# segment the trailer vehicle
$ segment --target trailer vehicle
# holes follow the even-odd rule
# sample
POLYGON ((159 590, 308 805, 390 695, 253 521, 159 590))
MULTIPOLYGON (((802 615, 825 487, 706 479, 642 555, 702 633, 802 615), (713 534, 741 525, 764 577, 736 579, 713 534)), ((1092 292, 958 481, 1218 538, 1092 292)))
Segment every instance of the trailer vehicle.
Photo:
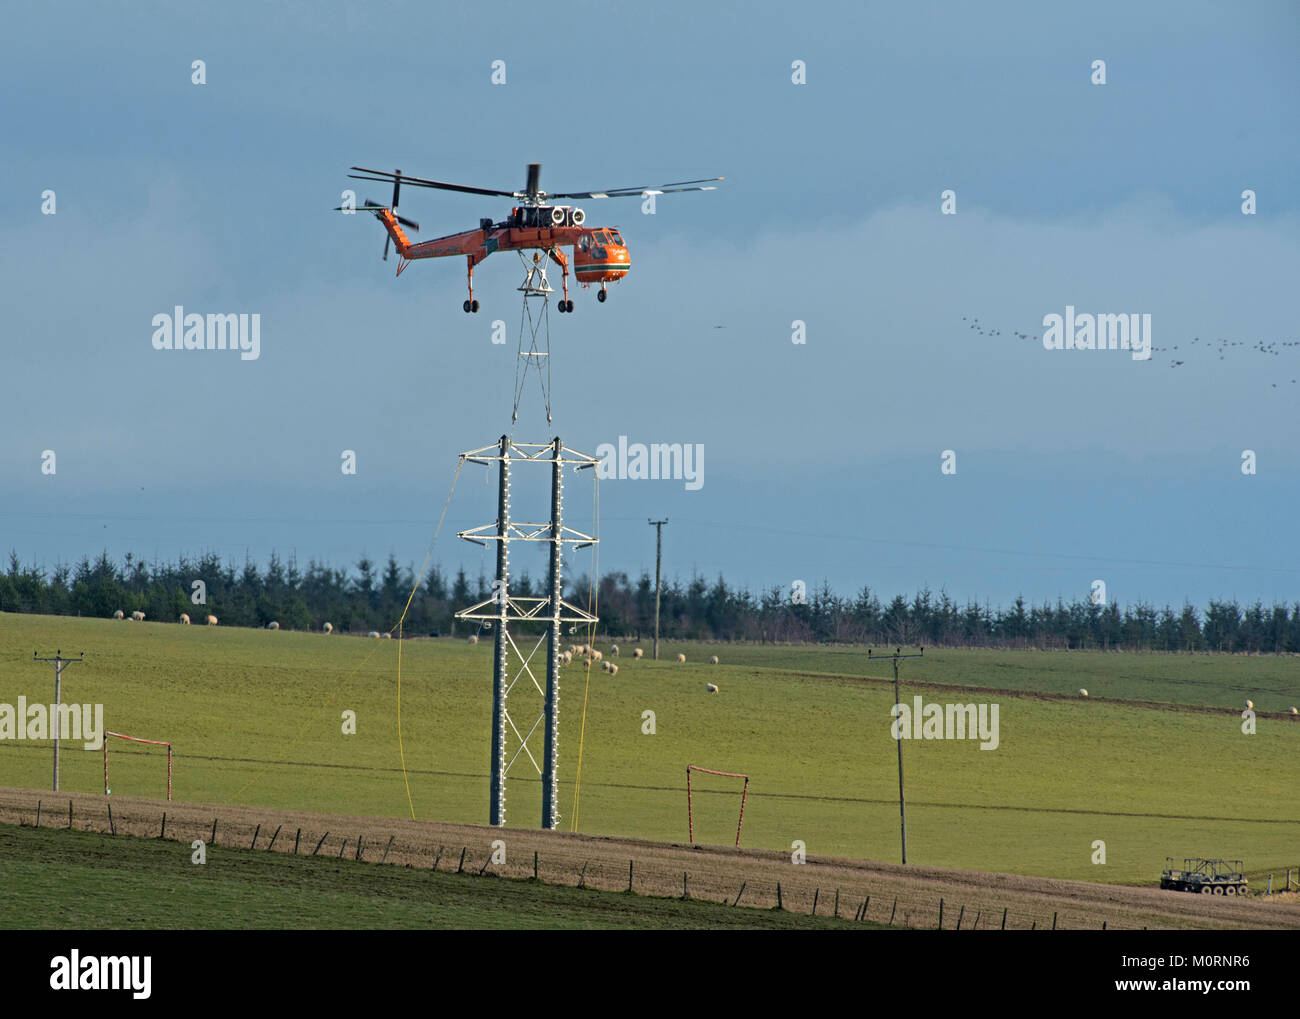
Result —
POLYGON ((1247 882, 1242 861, 1200 858, 1184 858, 1182 868, 1175 867, 1175 858, 1167 858, 1166 868, 1162 874, 1160 888, 1204 894, 1229 895, 1245 895, 1247 891, 1247 882))

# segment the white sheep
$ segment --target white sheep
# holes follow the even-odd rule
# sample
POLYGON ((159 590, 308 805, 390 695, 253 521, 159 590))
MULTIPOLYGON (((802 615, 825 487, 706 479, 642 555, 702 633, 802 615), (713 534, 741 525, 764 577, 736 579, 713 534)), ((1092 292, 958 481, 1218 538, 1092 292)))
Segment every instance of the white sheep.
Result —
POLYGON ((1290 715, 1295 716, 1300 715, 1300 709, 1293 705, 1290 709, 1290 715))
POLYGON ((191 620, 189 614, 182 613, 179 618, 180 625, 191 625, 191 620))
POLYGON ((136 610, 131 615, 131 621, 144 621, 146 617, 144 612, 136 610))
POLYGON ((710 683, 706 683, 706 688, 707 692, 711 694, 716 694, 720 688, 716 684, 710 683))
POLYGON ((682 653, 678 653, 675 660, 679 663, 686 663, 686 656, 682 653))
POLYGON ((619 654, 619 649, 616 643, 615 645, 611 645, 610 654, 616 658, 619 654))
POLYGON ((572 653, 565 651, 557 656, 559 664, 566 666, 570 664, 572 660, 572 653))
POLYGON ((591 649, 590 654, 592 660, 598 662, 602 661, 603 657, 602 653, 594 649, 591 649))
POLYGON ((368 631, 368 638, 379 639, 380 635, 377 631, 368 631))
POLYGON ((605 662, 600 665, 603 672, 609 672, 611 663, 605 662))
POLYGON ((392 635, 390 631, 387 631, 382 634, 383 639, 391 639, 392 635))
POLYGON ((716 655, 710 657, 709 664, 714 665, 719 665, 719 657, 716 655))
POLYGON ((112 618, 116 620, 124 620, 124 612, 120 609, 115 611, 112 618))
POLYGON ((1079 696, 1086 698, 1088 697, 1088 692, 1086 688, 1080 688, 1078 692, 1079 696))
POLYGON ((326 621, 322 628, 324 634, 328 635, 333 632, 333 628, 332 623, 326 621))
POLYGON ((214 626, 218 625, 218 619, 215 615, 209 614, 206 618, 206 625, 210 626, 214 626))
POLYGON ((638 647, 634 649, 633 654, 634 658, 638 659, 642 658, 644 654, 644 650, 638 647))
POLYGON ((619 668, 617 664, 611 663, 607 663, 607 670, 611 676, 616 675, 619 668))
POLYGON ((1253 709, 1253 701, 1249 699, 1245 701, 1246 705, 1246 709, 1249 710, 1253 709))
POLYGON ((276 630, 280 629, 278 621, 273 620, 267 624, 267 630, 276 630))
POLYGON ((479 638, 477 634, 471 634, 467 639, 467 643, 471 645, 475 645, 479 642, 479 638))
POLYGON ((575 654, 579 655, 579 656, 587 654, 589 649, 586 645, 578 645, 574 650, 575 654))

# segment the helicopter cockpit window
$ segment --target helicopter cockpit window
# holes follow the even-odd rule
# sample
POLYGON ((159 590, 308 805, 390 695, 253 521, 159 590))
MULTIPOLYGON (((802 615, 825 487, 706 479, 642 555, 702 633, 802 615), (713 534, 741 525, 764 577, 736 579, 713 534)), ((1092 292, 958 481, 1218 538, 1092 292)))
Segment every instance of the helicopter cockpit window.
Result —
POLYGON ((616 231, 611 230, 610 235, 614 244, 621 247, 624 246, 624 242, 620 234, 616 231))
POLYGON ((580 236, 578 243, 579 249, 580 250, 585 253, 589 250, 592 235, 585 233, 580 236))

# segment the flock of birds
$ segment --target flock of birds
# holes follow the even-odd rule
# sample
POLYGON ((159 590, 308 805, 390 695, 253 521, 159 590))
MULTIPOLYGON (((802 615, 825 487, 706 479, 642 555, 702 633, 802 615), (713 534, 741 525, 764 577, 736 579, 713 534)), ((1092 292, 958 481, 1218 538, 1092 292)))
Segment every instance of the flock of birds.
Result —
MULTIPOLYGON (((1212 340, 1194 337, 1182 355, 1176 357, 1172 352, 1180 351, 1180 343, 1168 347, 1152 346, 1152 352, 1169 354, 1169 368, 1178 368, 1185 365, 1185 359, 1195 348, 1196 352, 1207 351, 1223 362, 1229 354, 1253 351, 1262 355, 1280 357, 1286 352, 1300 353, 1300 340, 1290 341, 1255 341, 1249 344, 1245 341, 1219 338, 1212 340)), ((1002 330, 993 328, 981 323, 978 317, 968 318, 962 315, 962 321, 968 323, 968 328, 982 336, 999 337, 1004 335, 1002 330)), ((1012 330, 1011 335, 1019 339, 1038 341, 1040 336, 1012 330)), ((1298 385, 1298 378, 1289 378, 1289 384, 1298 385)), ((1272 382, 1272 388, 1278 388, 1278 382, 1272 382)), ((1285 386, 1288 380, 1280 379, 1285 386)))

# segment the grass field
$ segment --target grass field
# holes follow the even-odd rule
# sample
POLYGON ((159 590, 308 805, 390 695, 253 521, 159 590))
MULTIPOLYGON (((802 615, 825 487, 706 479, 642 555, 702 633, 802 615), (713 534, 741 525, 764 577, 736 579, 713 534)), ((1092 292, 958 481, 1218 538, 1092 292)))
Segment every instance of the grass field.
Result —
POLYGON ((0 927, 47 927, 61 929, 430 929, 707 929, 814 929, 879 928, 880 924, 759 909, 735 909, 712 903, 632 895, 542 883, 443 873, 318 856, 302 857, 221 847, 210 848, 204 865, 193 864, 187 843, 0 824, 0 883, 7 908, 0 927))
MULTIPOLYGON (((907 783, 909 863, 1112 882, 1152 884, 1169 854, 1241 857, 1252 871, 1300 865, 1300 724, 1284 714, 1300 697, 1300 659, 1051 652, 932 651, 903 665, 903 701, 998 703, 1000 747, 984 752, 975 741, 909 740, 902 744, 907 783), (1259 713, 1256 735, 1243 735, 1240 711, 1249 697, 1259 713), (1094 839, 1106 842, 1106 865, 1092 864, 1094 839)), ((666 644, 660 663, 621 657, 619 676, 591 673, 583 751, 579 830, 673 841, 686 839, 684 771, 687 762, 752 775, 742 843, 787 851, 797 839, 813 854, 898 860, 896 743, 890 736, 891 670, 859 649, 666 644), (655 712, 655 735, 643 734, 644 711, 655 712), (716 697, 704 693, 706 679, 722 687, 716 697), (724 665, 701 664, 716 652, 724 665), (688 664, 670 661, 682 649, 688 664)), ((176 743, 176 799, 399 817, 410 816, 397 742, 397 642, 310 634, 0 614, 0 703, 51 701, 53 669, 31 663, 32 650, 86 651, 86 661, 64 671, 64 701, 103 702, 107 728, 176 743), (344 710, 356 711, 357 735, 340 732, 344 710)), ((411 800, 417 818, 486 822, 492 644, 422 640, 403 642, 401 716, 411 800)), ((586 677, 576 666, 561 675, 561 827, 570 826, 586 677)), ((735 840, 738 783, 701 777, 696 802, 696 840, 726 844, 735 840)), ((162 796, 166 781, 162 756, 113 746, 112 786, 118 794, 162 796)), ((50 744, 2 741, 0 785, 49 786, 50 744)), ((519 757, 508 784, 508 824, 535 828, 540 822, 539 780, 527 758, 519 757)), ((63 753, 64 788, 86 792, 102 791, 102 757, 78 747, 63 753)), ((508 702, 518 725, 526 730, 541 711, 541 698, 524 677, 508 702)))

